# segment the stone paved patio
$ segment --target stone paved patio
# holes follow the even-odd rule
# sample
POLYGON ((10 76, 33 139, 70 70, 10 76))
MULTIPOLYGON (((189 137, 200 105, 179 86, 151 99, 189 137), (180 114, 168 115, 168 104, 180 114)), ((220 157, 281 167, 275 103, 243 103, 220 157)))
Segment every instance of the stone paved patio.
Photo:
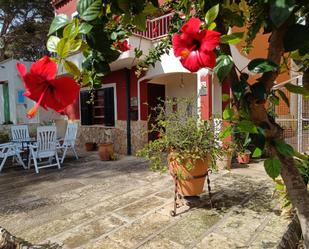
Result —
POLYGON ((275 248, 290 220, 280 216, 279 201, 272 198, 273 183, 265 174, 261 163, 251 164, 249 168, 243 168, 233 169, 231 173, 224 171, 211 174, 214 208, 210 208, 207 194, 203 195, 199 206, 188 210, 187 206, 180 209, 181 214, 173 218, 168 214, 172 207, 173 195, 173 184, 170 176, 149 171, 146 164, 143 160, 133 157, 123 157, 116 161, 110 162, 100 162, 95 154, 89 154, 78 161, 70 160, 64 164, 62 169, 51 168, 42 170, 38 176, 33 170, 25 171, 20 168, 10 168, 6 167, 0 177, 0 224, 13 234, 35 243, 50 241, 62 244, 64 248, 120 249, 133 248, 153 249, 168 248, 174 249, 237 248, 275 248))

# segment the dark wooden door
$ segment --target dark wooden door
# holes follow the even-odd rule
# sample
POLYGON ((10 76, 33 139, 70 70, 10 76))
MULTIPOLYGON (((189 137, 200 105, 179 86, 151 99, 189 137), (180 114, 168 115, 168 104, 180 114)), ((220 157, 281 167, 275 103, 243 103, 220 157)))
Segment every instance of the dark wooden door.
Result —
MULTIPOLYGON (((152 130, 153 125, 156 125, 156 121, 155 121, 158 114, 156 110, 153 110, 153 108, 161 104, 162 106, 164 99, 165 101, 165 85, 154 84, 148 83, 147 89, 148 95, 148 113, 150 117, 148 123, 148 130, 152 130)), ((158 132, 151 132, 149 133, 148 134, 148 141, 152 141, 159 137, 158 136, 158 132)))

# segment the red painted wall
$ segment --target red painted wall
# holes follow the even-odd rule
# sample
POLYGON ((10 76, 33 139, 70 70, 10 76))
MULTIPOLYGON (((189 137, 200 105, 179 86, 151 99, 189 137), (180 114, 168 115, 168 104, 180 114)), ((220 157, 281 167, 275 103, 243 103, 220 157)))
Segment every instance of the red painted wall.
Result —
POLYGON ((201 79, 201 83, 206 85, 207 91, 207 95, 203 96, 200 97, 201 103, 201 119, 203 120, 207 120, 211 117, 212 113, 212 78, 211 74, 206 74, 208 75, 202 75, 200 81, 201 79))
MULTIPOLYGON (((225 94, 229 95, 230 97, 230 87, 231 87, 229 83, 229 82, 224 81, 222 84, 222 95, 225 94)), ((229 103, 229 101, 222 101, 222 111, 224 111, 224 110, 229 103)))
POLYGON ((149 81, 142 81, 140 84, 140 106, 141 116, 140 114, 141 120, 147 120, 148 118, 148 107, 146 103, 147 103, 148 99, 147 82, 149 81))
MULTIPOLYGON (((117 119, 120 120, 126 120, 127 117, 126 112, 127 114, 126 99, 126 73, 125 69, 115 71, 104 77, 101 84, 116 83, 117 108, 117 119)), ((79 102, 77 101, 73 104, 74 105, 69 107, 66 111, 70 119, 74 117, 74 119, 78 119, 80 118, 79 113, 79 102)), ((130 91, 131 97, 137 97, 137 79, 134 72, 133 68, 130 72, 131 87, 130 91)), ((147 116, 146 114, 146 118, 147 120, 147 116)), ((147 93, 146 96, 147 98, 147 93)))

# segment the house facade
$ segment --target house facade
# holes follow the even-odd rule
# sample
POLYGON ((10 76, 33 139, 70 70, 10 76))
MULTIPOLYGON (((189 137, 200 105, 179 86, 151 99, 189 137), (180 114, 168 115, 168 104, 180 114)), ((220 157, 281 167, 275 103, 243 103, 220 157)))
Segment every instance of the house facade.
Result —
MULTIPOLYGON (((68 115, 70 119, 77 119, 80 123, 78 142, 80 146, 87 142, 101 143, 110 141, 114 143, 115 152, 125 154, 133 154, 153 137, 147 132, 151 126, 151 122, 148 118, 152 108, 158 104, 158 98, 167 99, 192 98, 195 102, 192 110, 199 113, 202 119, 207 119, 214 114, 222 115, 222 93, 229 93, 229 86, 219 84, 211 70, 203 69, 196 73, 191 73, 184 68, 172 52, 168 55, 164 54, 154 67, 149 69, 143 77, 137 78, 135 74, 134 63, 132 68, 132 63, 135 59, 134 48, 139 46, 146 55, 148 50, 154 47, 159 40, 167 35, 169 24, 172 14, 168 14, 148 21, 146 31, 137 31, 127 39, 131 47, 129 51, 122 53, 118 60, 110 64, 112 72, 103 78, 101 88, 95 91, 94 104, 88 105, 89 96, 88 89, 81 89, 79 99, 72 106, 68 115), (156 32, 153 32, 153 27, 158 27, 156 32)), ((53 0, 56 14, 64 13, 69 17, 76 15, 76 8, 77 0, 53 0)), ((75 54, 69 59, 81 67, 82 59, 81 54, 75 54)))
MULTIPOLYGON (((81 89, 80 96, 67 112, 70 119, 77 119, 81 124, 78 137, 78 143, 81 147, 86 142, 100 143, 113 141, 116 152, 124 154, 133 154, 148 141, 154 139, 147 132, 151 126, 151 122, 148 118, 152 108, 158 104, 157 98, 166 99, 191 98, 195 100, 194 110, 199 114, 202 119, 208 119, 212 116, 221 117, 226 103, 222 99, 223 94, 230 94, 230 86, 225 83, 221 85, 210 69, 203 69, 196 73, 191 73, 184 68, 172 52, 161 56, 161 60, 156 63, 155 67, 151 67, 141 78, 137 78, 134 71, 134 47, 140 47, 146 55, 148 50, 154 47, 161 38, 166 36, 172 14, 170 13, 151 20, 147 20, 147 27, 145 31, 137 31, 127 39, 132 49, 121 54, 117 61, 110 64, 112 72, 103 79, 101 88, 95 91, 94 105, 86 104, 89 97, 88 89, 81 89), (153 27, 157 27, 155 33, 153 27)), ((257 39, 253 42, 257 44, 247 57, 241 51, 242 43, 231 47, 233 57, 238 68, 243 69, 253 57, 266 58, 268 39, 267 35, 258 34, 257 39)), ((56 15, 64 12, 68 17, 73 17, 77 14, 76 10, 77 0, 53 0, 56 15)), ((74 54, 70 59, 80 67, 83 59, 81 54, 74 54)), ((290 79, 288 72, 278 78, 278 83, 290 79)))

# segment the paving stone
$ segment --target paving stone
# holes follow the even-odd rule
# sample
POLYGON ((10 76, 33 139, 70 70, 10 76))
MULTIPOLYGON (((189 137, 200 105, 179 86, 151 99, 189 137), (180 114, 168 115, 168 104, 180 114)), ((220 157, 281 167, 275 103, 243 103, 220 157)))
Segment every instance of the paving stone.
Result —
POLYGON ((127 248, 122 246, 118 243, 108 238, 105 238, 101 240, 99 239, 98 241, 91 243, 90 242, 88 246, 88 244, 83 246, 84 249, 127 249, 127 248))
POLYGON ((229 217, 219 226, 213 231, 217 233, 221 234, 233 241, 241 243, 245 243, 250 240, 250 239, 257 229, 262 222, 264 217, 258 214, 253 211, 244 209, 245 210, 238 210, 236 211, 229 217))
POLYGON ((63 244, 63 248, 86 248, 129 249, 138 246, 143 249, 162 248, 180 249, 189 248, 196 249, 253 248, 272 248, 274 241, 278 240, 283 233, 289 221, 279 215, 278 200, 272 197, 273 181, 265 175, 262 163, 252 165, 245 169, 233 169, 229 172, 223 171, 215 172, 210 175, 213 196, 212 200, 214 208, 210 209, 208 192, 206 183, 198 207, 192 208, 185 206, 178 209, 176 218, 168 215, 173 206, 174 182, 168 173, 155 173, 149 170, 146 162, 136 157, 120 157, 118 161, 104 162, 99 160, 96 152, 77 160, 68 158, 60 171, 53 168, 42 170, 39 175, 31 171, 12 169, 4 170, 0 177, 0 224, 17 236, 27 239, 33 243, 51 240, 63 244))
POLYGON ((171 222, 172 222, 172 218, 156 213, 154 213, 122 228, 109 236, 112 240, 117 242, 123 246, 131 248, 140 243, 144 240, 149 236, 160 230, 165 226, 171 222))
POLYGON ((264 230, 259 233, 256 238, 253 242, 249 247, 251 249, 275 249, 280 241, 282 235, 281 233, 281 236, 277 236, 271 232, 264 230))
POLYGON ((53 242, 63 243, 64 248, 73 248, 82 246, 87 243, 93 239, 97 238, 118 227, 124 224, 124 222, 116 217, 111 216, 109 217, 97 219, 86 224, 75 227, 75 228, 65 232, 65 233, 56 237, 50 240, 53 242))
POLYGON ((199 249, 235 249, 246 248, 245 244, 238 242, 226 237, 223 235, 215 233, 211 233, 206 237, 199 243, 198 243, 196 247, 199 249))
POLYGON ((165 203, 163 200, 155 197, 148 197, 132 204, 121 209, 115 213, 127 219, 133 219, 143 215, 144 214, 152 210, 153 209, 157 208, 165 203))
POLYGON ((208 229, 220 220, 220 216, 216 211, 210 210, 201 209, 197 209, 190 212, 190 213, 176 224, 168 229, 164 232, 163 236, 177 243, 187 246, 194 242, 196 240, 202 235, 204 234, 207 229, 208 229))
POLYGON ((163 237, 164 236, 159 236, 151 240, 138 248, 141 249, 184 249, 186 248, 182 245, 168 239, 163 237))

